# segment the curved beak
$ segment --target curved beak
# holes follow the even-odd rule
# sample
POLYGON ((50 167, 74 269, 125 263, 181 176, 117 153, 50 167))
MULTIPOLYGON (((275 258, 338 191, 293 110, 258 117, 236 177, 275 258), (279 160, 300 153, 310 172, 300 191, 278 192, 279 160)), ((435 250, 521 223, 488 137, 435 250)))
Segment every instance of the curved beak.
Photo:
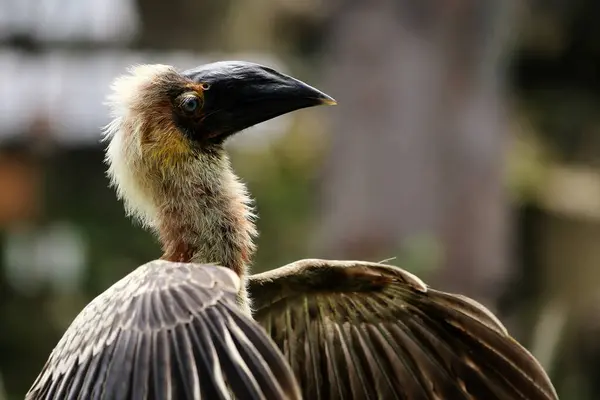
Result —
POLYGON ((246 128, 279 116, 299 109, 321 105, 333 105, 337 104, 333 98, 306 83, 262 65, 244 62, 218 62, 183 72, 183 75, 196 83, 208 85, 208 89, 204 93, 204 104, 202 126, 202 130, 211 137, 218 137, 223 139, 246 128))

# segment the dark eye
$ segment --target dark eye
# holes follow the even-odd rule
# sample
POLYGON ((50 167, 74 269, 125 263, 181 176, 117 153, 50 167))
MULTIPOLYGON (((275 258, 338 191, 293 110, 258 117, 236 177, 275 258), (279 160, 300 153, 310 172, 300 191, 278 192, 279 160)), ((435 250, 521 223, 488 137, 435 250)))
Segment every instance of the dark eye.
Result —
POLYGON ((181 105, 181 109, 187 113, 193 113, 197 111, 200 106, 200 102, 198 98, 194 97, 187 97, 182 101, 181 105))
POLYGON ((201 83, 201 86, 204 91, 206 91, 210 89, 210 84, 208 83, 205 82, 201 83))

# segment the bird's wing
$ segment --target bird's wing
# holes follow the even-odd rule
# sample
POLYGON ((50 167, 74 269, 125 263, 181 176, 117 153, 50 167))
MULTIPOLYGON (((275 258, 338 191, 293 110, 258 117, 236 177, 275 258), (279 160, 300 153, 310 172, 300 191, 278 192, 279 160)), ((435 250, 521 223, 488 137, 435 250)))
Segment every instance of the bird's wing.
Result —
POLYGON ((249 291, 254 300, 255 318, 268 332, 286 356, 307 399, 526 399, 558 399, 555 391, 545 372, 531 354, 512 338, 491 312, 471 299, 430 289, 414 275, 396 267, 374 263, 353 261, 302 260, 295 263, 250 278, 249 291))
POLYGON ((74 320, 51 354, 42 371, 27 394, 25 399, 230 399, 300 399, 300 394, 295 380, 281 353, 258 324, 240 310, 235 301, 241 281, 231 270, 216 266, 153 261, 140 267, 93 300, 74 320))

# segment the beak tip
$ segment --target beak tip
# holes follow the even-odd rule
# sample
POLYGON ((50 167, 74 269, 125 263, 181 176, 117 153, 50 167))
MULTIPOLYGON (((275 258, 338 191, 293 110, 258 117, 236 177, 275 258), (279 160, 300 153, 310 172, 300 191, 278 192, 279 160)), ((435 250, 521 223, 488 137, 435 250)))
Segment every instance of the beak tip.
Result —
POLYGON ((333 98, 329 96, 325 95, 324 97, 320 99, 322 105, 334 106, 338 104, 336 100, 333 98))

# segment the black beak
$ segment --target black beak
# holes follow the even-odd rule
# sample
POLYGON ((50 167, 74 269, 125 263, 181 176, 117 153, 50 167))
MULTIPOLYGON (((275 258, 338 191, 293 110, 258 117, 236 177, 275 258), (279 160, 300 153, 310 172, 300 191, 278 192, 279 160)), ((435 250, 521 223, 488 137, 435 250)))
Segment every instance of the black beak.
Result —
POLYGON ((231 135, 251 126, 299 109, 320 105, 335 105, 336 101, 324 93, 296 79, 264 66, 247 62, 231 61, 210 64, 183 72, 184 76, 199 84, 203 84, 208 88, 204 93, 203 117, 201 130, 203 135, 207 135, 211 138, 218 138, 222 140, 231 135))

